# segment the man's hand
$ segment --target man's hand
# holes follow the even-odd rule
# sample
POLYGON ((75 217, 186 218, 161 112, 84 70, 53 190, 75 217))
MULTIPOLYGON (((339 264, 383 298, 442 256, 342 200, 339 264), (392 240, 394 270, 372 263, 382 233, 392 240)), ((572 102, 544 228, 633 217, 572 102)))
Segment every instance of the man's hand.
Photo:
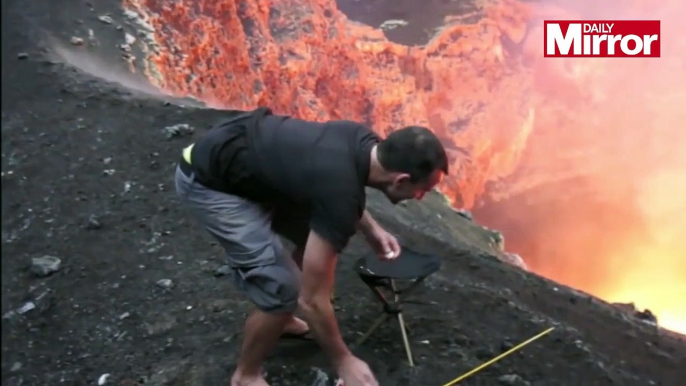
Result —
POLYGON ((400 256, 401 248, 396 238, 390 233, 379 227, 366 236, 368 242, 375 251, 381 260, 392 260, 400 256))
POLYGON ((397 258, 400 254, 401 248, 397 239, 391 234, 382 228, 371 216, 366 210, 360 222, 360 227, 367 241, 377 254, 381 260, 391 260, 397 258))
POLYGON ((340 362, 337 365, 337 372, 342 381, 344 386, 378 386, 378 383, 369 367, 365 362, 354 356, 351 355, 346 357, 340 362))

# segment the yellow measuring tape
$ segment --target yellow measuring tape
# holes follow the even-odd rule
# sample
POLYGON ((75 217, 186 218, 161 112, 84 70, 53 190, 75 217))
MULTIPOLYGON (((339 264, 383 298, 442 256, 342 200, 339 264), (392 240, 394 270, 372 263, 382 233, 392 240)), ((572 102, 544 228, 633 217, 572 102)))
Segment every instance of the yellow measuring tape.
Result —
POLYGON ((522 348, 532 342, 540 338, 554 330, 554 327, 551 327, 535 336, 505 352, 487 362, 486 362, 470 371, 447 383, 442 386, 450 386, 474 374, 510 354, 522 348))

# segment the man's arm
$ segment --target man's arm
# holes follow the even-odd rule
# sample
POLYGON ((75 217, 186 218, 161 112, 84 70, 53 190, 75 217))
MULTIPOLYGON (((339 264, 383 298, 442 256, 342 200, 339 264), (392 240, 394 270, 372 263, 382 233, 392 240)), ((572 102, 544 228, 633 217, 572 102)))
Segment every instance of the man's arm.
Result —
POLYGON ((362 231, 366 235, 371 234, 374 230, 378 229, 379 225, 373 218, 370 213, 366 210, 364 210, 363 214, 358 224, 358 229, 362 231))
POLYGON ((336 251, 331 244, 311 230, 306 246, 303 259, 301 292, 299 302, 304 317, 325 351, 336 365, 351 354, 341 336, 330 298, 334 283, 334 279, 337 257, 336 251))
POLYGON ((392 259, 398 257, 401 251, 401 248, 396 238, 386 231, 385 231, 381 225, 376 222, 368 211, 365 210, 358 224, 357 229, 361 231, 370 245, 377 253, 381 259, 392 259))

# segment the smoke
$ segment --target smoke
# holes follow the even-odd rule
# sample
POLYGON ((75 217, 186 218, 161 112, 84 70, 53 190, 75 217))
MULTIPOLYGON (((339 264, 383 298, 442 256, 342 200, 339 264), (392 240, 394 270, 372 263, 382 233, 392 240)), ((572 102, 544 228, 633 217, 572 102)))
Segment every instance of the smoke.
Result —
POLYGON ((165 98, 165 95, 158 89, 149 83, 146 78, 138 76, 123 66, 118 62, 108 61, 94 53, 78 47, 69 47, 52 39, 52 60, 60 62, 72 67, 83 73, 113 84, 139 95, 143 95, 154 98, 165 98))
POLYGON ((525 46, 534 67, 537 122, 518 170, 509 181, 510 198, 503 202, 491 202, 476 212, 477 216, 493 227, 504 228, 508 249, 521 254, 534 271, 612 301, 633 302, 656 313, 665 327, 686 332, 686 249, 683 242, 686 238, 686 130, 686 48, 681 38, 686 30, 678 16, 686 14, 686 4, 672 0, 663 2, 582 0, 571 3, 549 1, 535 8, 537 13, 532 25, 542 26, 544 19, 619 20, 656 19, 661 21, 661 58, 641 59, 542 58, 542 27, 532 31, 525 46))
POLYGON ((49 48, 48 56, 51 61, 62 63, 88 76, 96 78, 127 92, 138 98, 153 99, 179 105, 201 108, 208 107, 203 103, 190 97, 182 98, 177 98, 170 95, 151 83, 148 78, 138 73, 122 59, 120 53, 113 48, 110 52, 97 52, 78 46, 68 46, 44 32, 42 38, 49 48))

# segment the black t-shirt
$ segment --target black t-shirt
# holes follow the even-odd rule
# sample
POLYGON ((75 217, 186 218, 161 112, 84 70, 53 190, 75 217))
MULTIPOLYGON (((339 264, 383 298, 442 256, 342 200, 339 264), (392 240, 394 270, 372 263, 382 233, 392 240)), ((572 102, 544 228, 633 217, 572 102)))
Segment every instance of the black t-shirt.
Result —
POLYGON ((277 207, 294 208, 309 215, 309 227, 332 244, 339 253, 353 235, 366 204, 365 186, 369 175, 371 149, 379 140, 378 136, 365 126, 355 122, 345 120, 322 122, 312 122, 285 116, 272 115, 268 109, 261 108, 247 113, 236 112, 225 122, 217 126, 195 144, 192 155, 193 168, 201 182, 212 188, 277 207))

